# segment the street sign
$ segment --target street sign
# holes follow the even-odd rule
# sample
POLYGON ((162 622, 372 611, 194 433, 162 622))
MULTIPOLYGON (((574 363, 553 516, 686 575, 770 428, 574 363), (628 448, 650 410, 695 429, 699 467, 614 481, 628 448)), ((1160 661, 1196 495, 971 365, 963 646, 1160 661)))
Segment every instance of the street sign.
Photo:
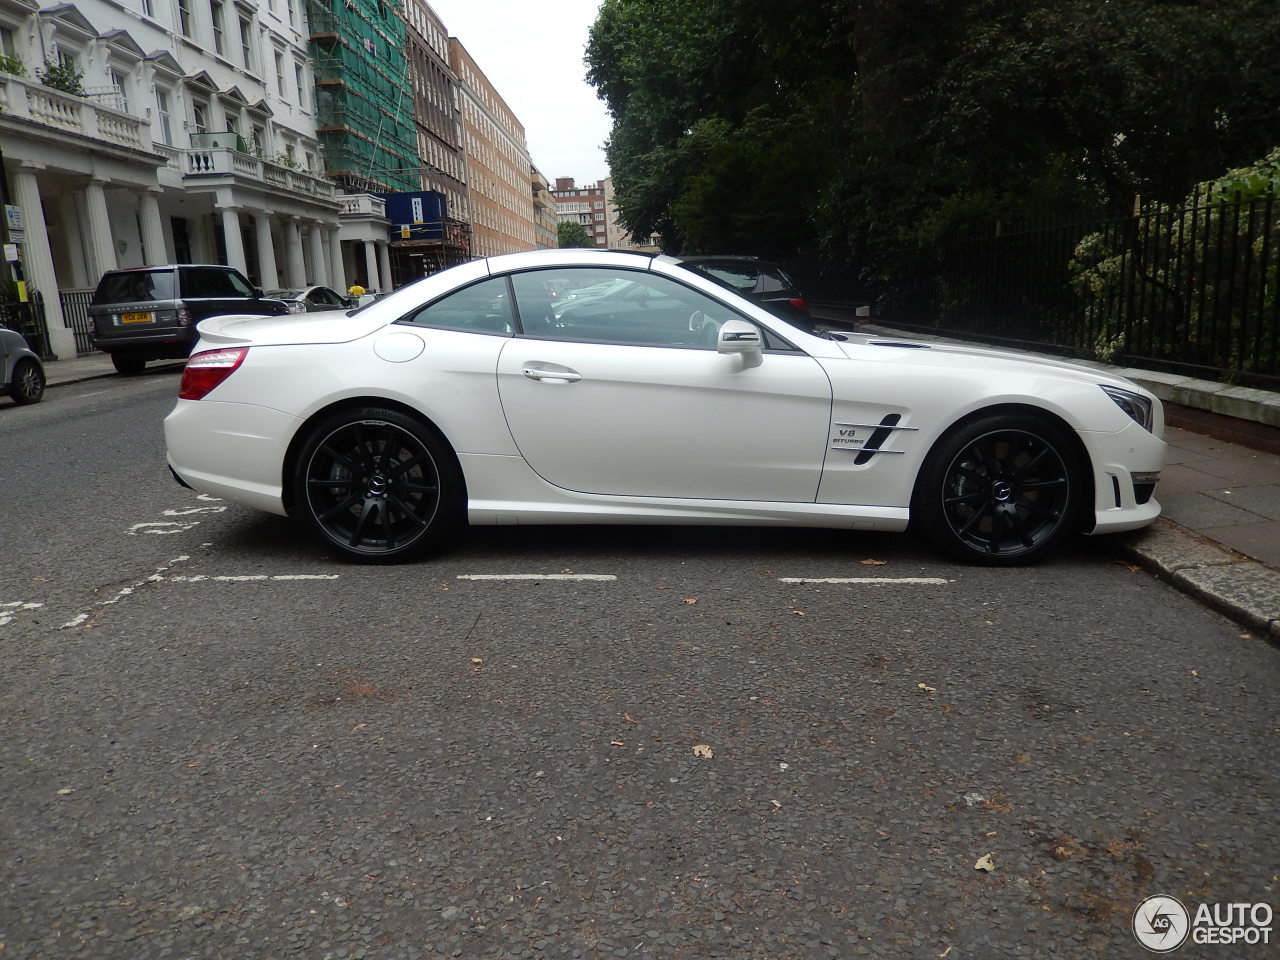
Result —
POLYGON ((25 225, 22 208, 14 204, 5 204, 5 211, 8 229, 11 236, 16 231, 20 232, 25 230, 25 225))
POLYGON ((18 247, 17 243, 7 243, 3 245, 4 260, 11 263, 19 261, 18 247))

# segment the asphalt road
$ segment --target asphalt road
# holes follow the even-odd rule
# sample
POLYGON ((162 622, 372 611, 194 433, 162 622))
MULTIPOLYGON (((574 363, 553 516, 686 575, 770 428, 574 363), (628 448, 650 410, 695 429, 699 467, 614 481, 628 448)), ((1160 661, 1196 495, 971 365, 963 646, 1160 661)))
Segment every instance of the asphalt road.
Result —
MULTIPOLYGON (((1130 918, 1144 896, 1280 905, 1276 817, 1280 652, 1123 562, 1106 541, 1083 541, 1050 564, 1002 572, 952 565, 910 538, 806 531, 650 527, 478 529, 440 558, 399 568, 344 565, 282 520, 195 495, 167 477, 160 424, 177 388, 171 372, 56 389, 37 407, 0 406, 0 718, 0 960, 27 958, 847 957, 1143 957, 1130 918)), ((1280 955, 1277 946, 1185 946, 1173 956, 1249 958, 1280 955)))

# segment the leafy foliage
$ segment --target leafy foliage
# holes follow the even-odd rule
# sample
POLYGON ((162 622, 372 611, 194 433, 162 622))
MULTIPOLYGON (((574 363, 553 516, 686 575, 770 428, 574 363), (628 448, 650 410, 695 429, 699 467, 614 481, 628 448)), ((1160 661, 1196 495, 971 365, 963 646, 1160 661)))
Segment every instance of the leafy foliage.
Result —
POLYGON ((1250 374, 1265 366, 1264 359, 1276 357, 1278 329, 1274 319, 1280 315, 1280 205, 1280 148, 1258 162, 1200 185, 1179 204, 1152 203, 1127 223, 1128 229, 1105 228, 1081 238, 1071 261, 1072 284, 1084 305, 1084 327, 1097 331, 1094 348, 1096 358, 1109 361, 1122 353, 1174 357, 1184 362, 1250 374))
POLYGON ((944 0, 792 0, 783 8, 763 0, 603 0, 586 52, 587 75, 615 119, 607 150, 622 222, 636 235, 660 233, 671 252, 741 252, 784 257, 817 252, 841 261, 871 262, 877 250, 960 236, 995 221, 1021 222, 1068 211, 1091 215, 1130 210, 1136 196, 1174 203, 1193 186, 1270 149, 1280 105, 1280 23, 1271 0, 944 0))
POLYGON ((85 96, 86 92, 83 86, 83 74, 72 65, 56 60, 45 60, 44 67, 37 69, 36 74, 38 80, 45 85, 54 89, 76 96, 85 96))
POLYGON ((576 221, 562 221, 557 224, 557 239, 559 248, 582 247, 595 247, 595 240, 582 224, 576 221))

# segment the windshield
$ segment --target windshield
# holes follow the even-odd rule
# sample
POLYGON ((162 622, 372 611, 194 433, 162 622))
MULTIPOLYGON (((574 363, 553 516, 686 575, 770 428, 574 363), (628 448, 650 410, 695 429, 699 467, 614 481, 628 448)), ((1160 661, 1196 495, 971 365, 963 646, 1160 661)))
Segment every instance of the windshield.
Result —
POLYGON ((142 270, 109 273, 103 277, 93 297, 93 304, 104 304, 170 300, 175 299, 174 270, 168 269, 152 271, 142 270))

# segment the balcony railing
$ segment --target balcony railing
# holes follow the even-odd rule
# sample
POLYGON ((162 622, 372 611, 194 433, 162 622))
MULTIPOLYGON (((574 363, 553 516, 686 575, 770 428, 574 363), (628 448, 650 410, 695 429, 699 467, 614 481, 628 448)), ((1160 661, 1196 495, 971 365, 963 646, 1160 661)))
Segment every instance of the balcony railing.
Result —
POLYGON ((183 172, 185 176, 195 178, 218 177, 237 177, 270 184, 285 189, 318 197, 330 198, 335 196, 336 188, 330 180, 228 148, 221 147, 184 150, 183 172))
POLYGON ((379 218, 385 218, 385 202, 383 198, 369 194, 345 194, 338 197, 341 206, 340 211, 340 216, 379 218))
POLYGON ((27 119, 52 127, 132 149, 150 150, 152 145, 149 125, 143 120, 113 108, 105 103, 61 92, 26 78, 0 72, 0 112, 27 119))

